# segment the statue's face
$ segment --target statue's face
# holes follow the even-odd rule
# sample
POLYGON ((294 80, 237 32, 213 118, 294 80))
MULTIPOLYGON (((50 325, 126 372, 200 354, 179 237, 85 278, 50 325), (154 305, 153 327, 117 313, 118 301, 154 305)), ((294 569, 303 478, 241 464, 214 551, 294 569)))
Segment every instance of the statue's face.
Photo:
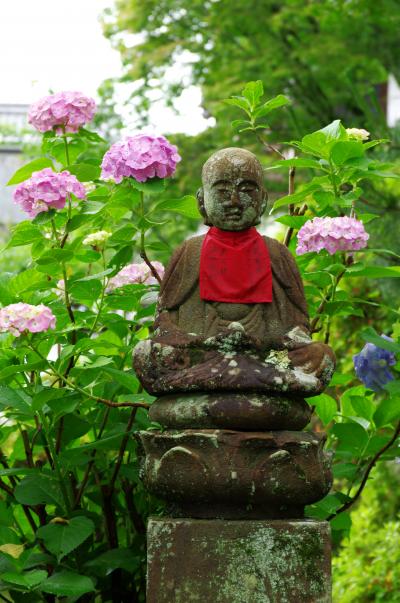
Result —
POLYGON ((259 165, 247 158, 235 157, 236 161, 222 159, 215 162, 208 170, 203 184, 204 208, 208 218, 208 222, 221 229, 231 231, 240 231, 259 223, 263 207, 265 196, 259 165))

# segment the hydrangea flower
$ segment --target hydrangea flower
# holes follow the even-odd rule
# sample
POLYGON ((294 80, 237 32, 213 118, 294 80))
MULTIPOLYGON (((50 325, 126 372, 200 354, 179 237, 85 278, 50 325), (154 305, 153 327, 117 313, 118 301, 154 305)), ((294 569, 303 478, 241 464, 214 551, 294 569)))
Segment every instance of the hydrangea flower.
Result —
MULTIPOLYGON (((141 263, 133 263, 126 266, 119 272, 115 276, 111 278, 108 284, 108 289, 113 290, 124 285, 135 284, 143 284, 150 285, 157 284, 157 280, 152 274, 150 269, 145 262, 141 263)), ((164 267, 159 261, 154 261, 152 264, 162 279, 164 272, 164 267)))
POLYGON ((154 136, 143 134, 138 134, 134 136, 127 137, 123 140, 112 145, 103 157, 101 178, 106 179, 113 178, 116 183, 120 183, 124 177, 131 177, 140 182, 144 182, 149 179, 154 177, 163 178, 171 176, 175 171, 176 165, 181 159, 177 151, 177 147, 173 145, 163 136, 154 136))
POLYGON ((20 302, 6 306, 0 309, 0 332, 9 332, 17 337, 26 332, 36 333, 45 331, 51 328, 54 329, 56 320, 50 308, 42 304, 36 306, 20 302))
MULTIPOLYGON (((363 382, 366 387, 376 392, 382 389, 385 384, 394 379, 389 367, 396 364, 396 359, 394 353, 379 347, 371 343, 367 343, 359 353, 353 356, 353 360, 356 374, 358 378, 363 382)), ((391 338, 384 335, 380 335, 388 341, 393 341, 391 338)))
POLYGON ((82 242, 84 246, 85 245, 97 246, 102 245, 106 242, 111 235, 112 233, 109 232, 104 230, 102 230, 91 234, 85 237, 82 242))
POLYGON ((368 139, 370 135, 370 132, 364 129, 354 128, 347 128, 346 131, 349 137, 358 140, 363 141, 368 139))
POLYGON ((51 208, 61 209, 65 206, 67 195, 73 193, 78 199, 84 199, 86 195, 84 186, 79 182, 75 176, 66 171, 58 173, 49 168, 45 168, 39 171, 34 172, 30 178, 18 185, 14 192, 13 198, 15 203, 19 205, 31 218, 42 212, 47 211, 51 208))
POLYGON ((76 132, 93 118, 96 108, 95 101, 91 98, 86 96, 80 92, 74 91, 63 91, 42 98, 31 105, 28 115, 28 122, 34 126, 38 131, 44 132, 56 129, 57 133, 62 133, 63 129, 67 132, 76 132))
POLYGON ((355 218, 346 217, 329 217, 321 218, 317 217, 312 220, 307 221, 301 228, 298 233, 298 244, 296 252, 299 255, 309 252, 318 252, 324 249, 331 255, 338 251, 354 251, 366 247, 369 236, 365 230, 363 223, 355 218))

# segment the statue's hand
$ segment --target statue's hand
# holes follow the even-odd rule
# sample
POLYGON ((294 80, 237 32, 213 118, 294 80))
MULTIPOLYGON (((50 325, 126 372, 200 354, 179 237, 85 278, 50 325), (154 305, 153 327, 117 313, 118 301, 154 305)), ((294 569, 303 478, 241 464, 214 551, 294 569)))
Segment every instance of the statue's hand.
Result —
POLYGON ((303 372, 313 374, 317 377, 319 377, 329 368, 335 365, 335 358, 333 353, 329 346, 320 342, 313 342, 289 351, 288 355, 291 362, 294 367, 301 368, 303 372))

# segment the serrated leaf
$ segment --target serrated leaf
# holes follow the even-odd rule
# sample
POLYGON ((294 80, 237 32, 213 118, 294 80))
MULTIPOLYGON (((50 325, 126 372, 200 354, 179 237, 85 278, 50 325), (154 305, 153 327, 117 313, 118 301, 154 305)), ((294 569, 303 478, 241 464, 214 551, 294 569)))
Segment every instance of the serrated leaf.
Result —
POLYGON ((331 148, 330 155, 331 159, 335 165, 340 166, 344 164, 350 159, 359 158, 364 155, 364 147, 361 141, 352 140, 344 141, 346 140, 341 140, 334 143, 331 148))
POLYGON ((279 199, 274 203, 273 210, 277 209, 285 205, 296 204, 301 202, 309 195, 313 192, 321 188, 321 185, 315 183, 311 183, 304 187, 299 191, 293 194, 285 196, 279 199))
POLYGON ((15 572, 6 572, 1 575, 1 580, 7 583, 29 590, 37 586, 44 581, 47 577, 47 572, 43 570, 34 570, 19 574, 15 572))
POLYGON ((8 242, 6 248, 21 246, 27 245, 43 239, 43 236, 39 229, 32 222, 28 221, 23 221, 13 228, 11 232, 12 233, 11 237, 8 242))
POLYGON ((373 419, 377 427, 378 428, 383 427, 386 425, 390 424, 394 421, 400 421, 400 397, 398 396, 387 398, 380 402, 380 403, 374 414, 373 419))
POLYGON ((54 166, 51 160, 45 157, 41 157, 33 160, 17 170, 7 183, 7 186, 17 184, 22 182, 30 178, 33 172, 42 170, 42 169, 50 167, 54 170, 54 166))
POLYGON ((281 94, 267 101, 257 109, 254 113, 254 117, 258 119, 259 118, 263 117, 268 114, 272 111, 276 109, 290 104, 290 100, 285 96, 281 94))
POLYGON ((60 507, 63 507, 63 500, 61 495, 60 486, 57 480, 45 474, 36 474, 34 475, 29 475, 22 480, 16 487, 14 493, 16 500, 22 504, 28 505, 49 504, 54 504, 60 507))
POLYGON ((72 174, 76 176, 79 181, 84 182, 90 182, 96 180, 100 177, 100 171, 101 171, 99 166, 87 163, 77 163, 69 166, 68 171, 72 174))
POLYGON ((165 189, 167 184, 166 179, 156 178, 156 177, 150 179, 145 182, 139 182, 132 178, 130 180, 131 186, 136 189, 148 195, 156 195, 162 193, 165 189))
POLYGON ((252 81, 247 83, 242 91, 243 96, 249 103, 252 109, 254 109, 263 95, 264 93, 262 80, 258 80, 256 81, 252 81))
POLYGON ((78 516, 71 519, 64 523, 51 523, 45 526, 41 527, 37 530, 37 535, 44 543, 47 549, 56 556, 59 561, 79 546, 94 532, 95 526, 91 520, 84 516, 78 516))
POLYGON ((53 594, 62 597, 79 597, 87 593, 92 592, 95 590, 94 584, 89 577, 80 575, 74 572, 67 571, 63 571, 54 574, 40 585, 39 590, 43 592, 53 594))
POLYGON ((331 422, 337 412, 337 403, 335 399, 325 393, 321 393, 323 394, 306 399, 310 405, 315 406, 315 410, 317 414, 325 426, 326 425, 331 422))
POLYGON ((176 199, 169 199, 162 201, 156 205, 153 211, 170 211, 175 212, 190 218, 197 219, 201 218, 198 208, 196 197, 189 195, 184 196, 184 197, 176 199))
POLYGON ((276 219, 275 221, 280 223, 286 226, 297 229, 299 229, 311 218, 304 216, 296 216, 286 215, 276 219))

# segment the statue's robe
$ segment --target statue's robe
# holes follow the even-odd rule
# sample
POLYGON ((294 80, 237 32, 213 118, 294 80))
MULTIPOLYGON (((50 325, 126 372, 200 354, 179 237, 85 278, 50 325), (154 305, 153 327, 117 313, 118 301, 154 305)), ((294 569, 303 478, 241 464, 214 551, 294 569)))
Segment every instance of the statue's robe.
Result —
POLYGON ((135 349, 134 366, 140 380, 148 392, 158 395, 168 393, 191 391, 234 391, 277 392, 298 395, 313 395, 321 392, 331 377, 334 367, 334 357, 328 346, 311 340, 309 322, 303 286, 295 261, 285 246, 265 236, 270 256, 273 280, 273 299, 272 303, 246 304, 224 303, 205 301, 200 298, 199 283, 200 254, 204 236, 198 236, 184 242, 174 253, 165 274, 161 287, 153 339, 140 342, 135 349), (291 354, 296 354, 296 364, 293 365, 291 354))
POLYGON ((299 327, 305 334, 309 334, 309 321, 303 286, 297 266, 289 250, 279 242, 268 237, 264 238, 269 251, 273 278, 273 299, 272 303, 246 304, 209 302, 200 299, 199 282, 199 270, 201 249, 205 234, 186 240, 174 253, 168 266, 161 286, 158 311, 158 322, 161 328, 161 332, 168 328, 168 323, 172 323, 182 331, 186 333, 206 337, 214 336, 226 330, 231 321, 241 323, 246 334, 258 341, 263 349, 283 349, 285 336, 295 327, 299 327))

